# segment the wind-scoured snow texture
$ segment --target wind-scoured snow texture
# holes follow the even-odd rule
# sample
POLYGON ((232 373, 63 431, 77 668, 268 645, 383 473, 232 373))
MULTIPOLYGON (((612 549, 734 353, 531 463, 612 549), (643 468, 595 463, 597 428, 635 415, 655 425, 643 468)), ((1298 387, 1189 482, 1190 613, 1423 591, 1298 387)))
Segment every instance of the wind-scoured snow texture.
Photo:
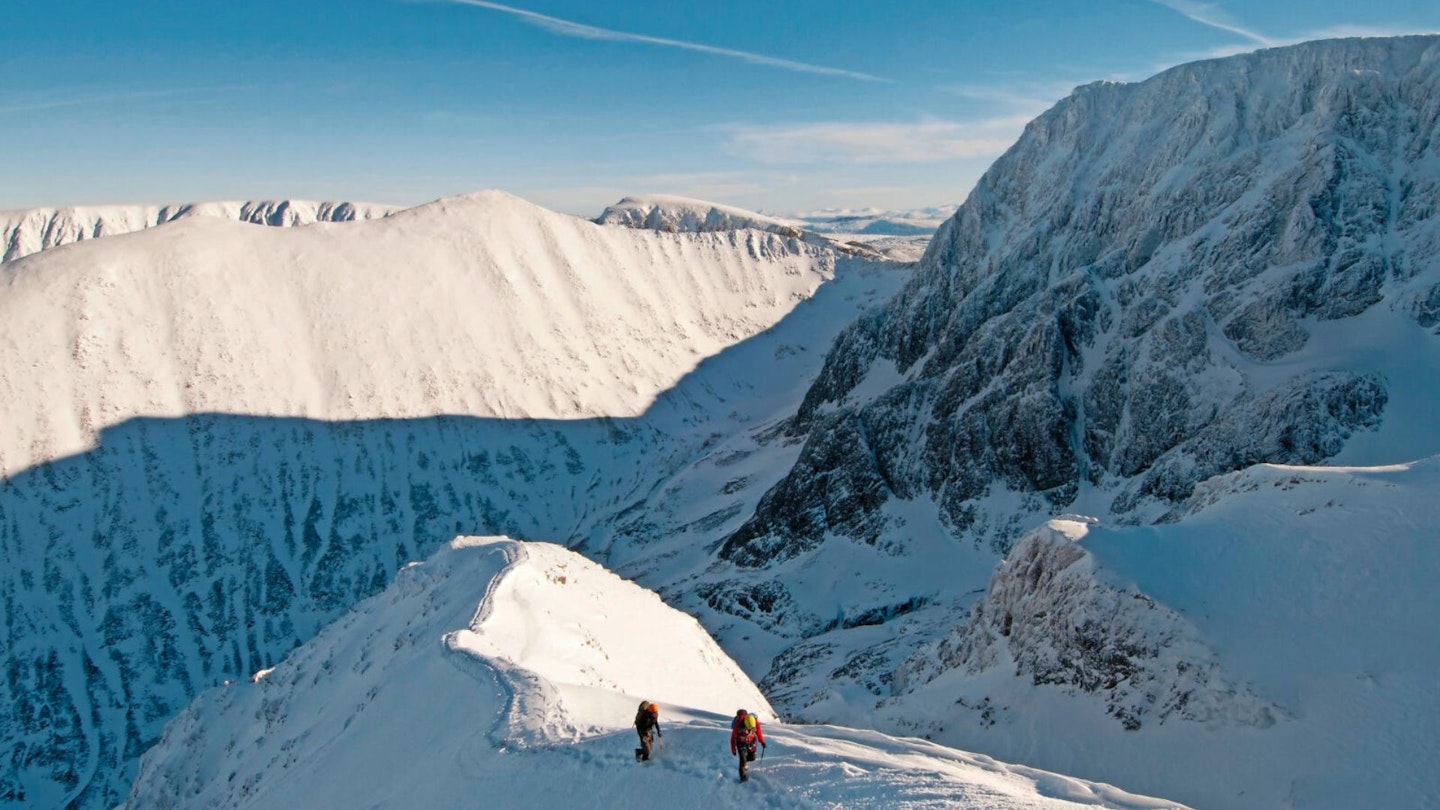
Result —
POLYGON ((282 200, 276 201, 216 202, 161 206, 127 205, 24 209, 0 212, 0 261, 8 261, 70 243, 142 230, 188 217, 207 217, 274 226, 291 226, 322 222, 338 222, 381 218, 401 209, 395 207, 364 203, 282 200))
POLYGON ((1263 461, 1313 463, 1336 455, 1355 432, 1375 429, 1404 380, 1391 378, 1381 356, 1398 341, 1422 342, 1433 357, 1430 304, 1440 289, 1440 224, 1433 205, 1440 192, 1440 38, 1325 41, 1178 67, 1142 83, 1087 85, 1030 124, 934 240, 914 281, 883 310, 857 322, 840 338, 798 415, 796 429, 811 433, 799 471, 726 546, 726 558, 748 565, 813 549, 827 531, 870 542, 883 530, 873 505, 893 498, 933 497, 954 534, 1004 550, 1017 532, 981 503, 990 493, 1023 493, 1036 515, 1070 504, 1086 484, 1116 493, 1113 510, 1140 519, 1162 516, 1203 478, 1263 461), (844 495, 859 506, 816 518, 819 504, 835 505, 834 479, 849 482, 844 495), (823 457, 829 480, 806 475, 804 459, 823 457), (880 369, 892 369, 886 386, 865 385, 880 369))
MULTIPOLYGON (((7 473, 0 492, 0 805, 110 807, 124 794, 137 758, 199 689, 267 667, 362 599, 379 591, 406 560, 422 559, 457 533, 507 532, 605 548, 609 517, 641 501, 712 436, 792 406, 818 368, 820 350, 868 296, 893 292, 903 275, 846 258, 837 288, 835 254, 766 233, 664 234, 605 228, 494 192, 439 202, 377 221, 274 229, 200 218, 33 255, 0 267, 0 383, 8 409, 0 433, 7 473), (565 419, 503 419, 547 414, 565 419)), ((773 482, 780 469, 755 476, 758 488, 773 482)))
POLYGON ((680 232, 720 232, 750 229, 773 233, 848 254, 882 259, 881 252, 862 242, 836 239, 802 227, 803 223, 769 216, 737 208, 681 197, 661 195, 627 197, 606 209, 595 221, 600 224, 675 233, 680 232))
POLYGON ((906 808, 953 806, 1015 810, 1085 806, 1128 808, 1179 807, 1112 788, 877 733, 778 725, 761 695, 693 619, 664 605, 658 598, 558 546, 462 537, 424 563, 407 567, 386 591, 367 601, 255 681, 208 691, 167 727, 163 740, 146 755, 126 808, 453 807, 475 803, 522 807, 711 808, 733 803, 783 802, 788 806, 906 808), (728 719, 736 707, 747 707, 767 723, 767 758, 753 766, 754 785, 737 785, 728 746, 728 719), (640 698, 659 702, 663 742, 648 764, 633 761, 636 738, 630 724, 640 698))
POLYGON ((438 201, 373 222, 264 230, 209 218, 194 218, 128 237, 8 263, 0 273, 1 398, 8 416, 0 430, 0 472, 10 473, 90 447, 98 431, 134 417, 217 412, 327 419, 406 418, 449 414, 560 419, 636 415, 706 356, 771 326, 834 274, 834 254, 785 237, 752 231, 665 235, 600 226, 540 208, 497 191, 438 201))

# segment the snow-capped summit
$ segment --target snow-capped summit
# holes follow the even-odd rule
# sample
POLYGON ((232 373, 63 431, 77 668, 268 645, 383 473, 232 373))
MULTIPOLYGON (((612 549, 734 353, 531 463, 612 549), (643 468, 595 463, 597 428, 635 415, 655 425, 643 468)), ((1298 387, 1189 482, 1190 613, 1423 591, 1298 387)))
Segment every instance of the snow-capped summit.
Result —
POLYGON ((406 567, 385 592, 368 600, 256 681, 209 690, 169 725, 161 742, 147 754, 125 808, 456 807, 475 802, 522 807, 708 808, 764 796, 844 807, 929 808, 938 801, 978 808, 1179 807, 1109 787, 1010 765, 925 743, 836 728, 811 729, 779 725, 764 698, 693 619, 583 558, 553 545, 516 542, 501 538, 461 538, 426 562, 406 567), (768 757, 754 765, 752 785, 736 785, 727 722, 738 707, 758 714, 766 728, 768 757), (659 703, 662 738, 650 763, 635 762, 632 718, 642 698, 659 703))

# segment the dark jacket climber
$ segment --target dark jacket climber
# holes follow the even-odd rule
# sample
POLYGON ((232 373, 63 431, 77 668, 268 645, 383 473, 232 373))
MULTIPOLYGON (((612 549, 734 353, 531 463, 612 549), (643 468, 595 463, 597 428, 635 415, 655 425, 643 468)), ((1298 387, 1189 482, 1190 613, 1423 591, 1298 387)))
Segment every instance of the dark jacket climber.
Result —
POLYGON ((737 713, 732 723, 732 731, 730 739, 731 754, 739 757, 739 778, 741 782, 748 781, 748 763, 756 759, 756 743, 763 748, 767 746, 763 736, 763 731, 757 717, 741 708, 737 713))
POLYGON ((655 703, 648 701, 642 701, 639 706, 634 723, 640 742, 640 747, 634 750, 636 761, 648 761, 652 750, 652 744, 656 736, 663 738, 663 733, 660 728, 658 720, 658 707, 655 703))

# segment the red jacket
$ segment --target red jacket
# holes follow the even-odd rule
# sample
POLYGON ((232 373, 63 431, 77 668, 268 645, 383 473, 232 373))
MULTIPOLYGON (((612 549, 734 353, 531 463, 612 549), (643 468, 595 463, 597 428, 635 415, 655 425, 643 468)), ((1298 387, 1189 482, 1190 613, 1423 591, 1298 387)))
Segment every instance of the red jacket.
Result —
MULTIPOLYGON (((732 723, 732 731, 730 739, 730 747, 733 756, 738 753, 738 747, 741 743, 743 721, 737 718, 732 723)), ((755 741, 758 741, 761 745, 765 745, 762 727, 757 717, 755 729, 755 741)), ((749 745, 753 745, 752 741, 749 745)))

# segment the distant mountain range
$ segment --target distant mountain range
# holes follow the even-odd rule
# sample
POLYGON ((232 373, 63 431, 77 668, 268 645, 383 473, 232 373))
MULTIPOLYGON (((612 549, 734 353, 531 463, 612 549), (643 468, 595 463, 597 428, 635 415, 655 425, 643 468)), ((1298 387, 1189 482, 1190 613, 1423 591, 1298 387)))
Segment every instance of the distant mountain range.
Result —
POLYGON ((275 201, 219 202, 158 206, 152 205, 124 205, 26 209, 0 212, 0 261, 9 261, 47 249, 83 240, 128 233, 191 217, 209 217, 273 226, 290 226, 321 222, 338 222, 380 218, 400 209, 396 207, 363 203, 281 200, 275 201))

